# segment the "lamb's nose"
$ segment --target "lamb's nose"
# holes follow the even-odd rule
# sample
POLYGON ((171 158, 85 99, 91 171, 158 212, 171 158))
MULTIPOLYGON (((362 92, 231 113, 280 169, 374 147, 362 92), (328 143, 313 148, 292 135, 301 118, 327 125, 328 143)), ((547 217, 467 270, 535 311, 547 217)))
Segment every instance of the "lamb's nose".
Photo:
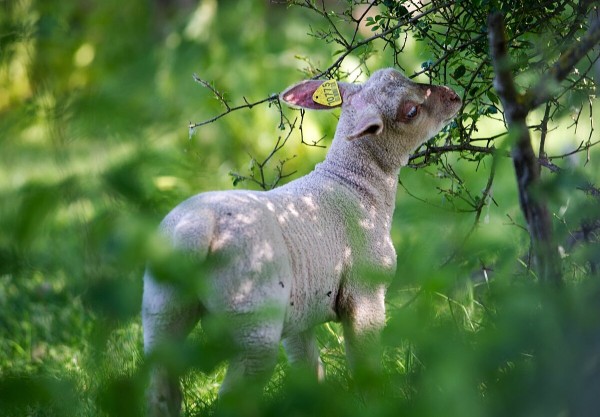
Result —
POLYGON ((455 102, 460 102, 461 100, 457 93, 448 87, 443 86, 442 95, 443 99, 448 101, 455 102))

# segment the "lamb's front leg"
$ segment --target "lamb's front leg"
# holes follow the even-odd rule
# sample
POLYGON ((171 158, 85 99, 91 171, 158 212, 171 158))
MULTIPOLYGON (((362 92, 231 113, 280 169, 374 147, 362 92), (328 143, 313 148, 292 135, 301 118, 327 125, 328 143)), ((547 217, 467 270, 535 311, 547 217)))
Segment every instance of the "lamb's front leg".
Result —
POLYGON ((305 331, 288 337, 284 339, 283 344, 288 357, 289 362, 294 366, 307 368, 311 372, 312 372, 319 381, 323 380, 325 372, 322 361, 320 360, 318 346, 313 328, 305 331))
POLYGON ((374 288, 357 290, 353 287, 353 293, 346 298, 343 310, 342 322, 343 323, 347 362, 358 383, 372 381, 381 373, 381 356, 380 335, 385 323, 385 305, 384 301, 385 286, 374 288))

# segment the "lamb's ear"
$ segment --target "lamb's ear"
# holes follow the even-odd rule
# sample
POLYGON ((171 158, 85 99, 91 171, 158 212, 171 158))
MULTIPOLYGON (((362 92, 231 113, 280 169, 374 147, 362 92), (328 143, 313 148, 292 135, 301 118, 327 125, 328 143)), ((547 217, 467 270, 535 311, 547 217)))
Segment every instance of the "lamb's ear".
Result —
POLYGON ((318 110, 329 109, 341 106, 349 88, 349 84, 343 83, 339 83, 333 80, 306 80, 290 87, 280 94, 280 99, 286 103, 294 107, 298 107, 306 109, 318 110), (315 102, 315 92, 324 84, 325 89, 321 91, 322 97, 315 102), (328 104, 321 104, 329 102, 328 104))
POLYGON ((370 106, 357 113, 357 119, 354 127, 346 138, 348 140, 354 140, 367 135, 379 135, 383 130, 384 124, 380 114, 372 107, 370 106))

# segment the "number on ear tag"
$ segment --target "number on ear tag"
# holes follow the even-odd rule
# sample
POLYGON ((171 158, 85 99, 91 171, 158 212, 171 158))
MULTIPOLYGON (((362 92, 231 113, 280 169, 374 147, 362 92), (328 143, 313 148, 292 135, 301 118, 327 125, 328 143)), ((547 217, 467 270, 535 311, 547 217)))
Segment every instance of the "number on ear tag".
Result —
POLYGON ((312 97, 313 101, 319 104, 330 107, 334 107, 338 106, 342 104, 342 97, 336 80, 327 80, 320 85, 314 92, 312 97))

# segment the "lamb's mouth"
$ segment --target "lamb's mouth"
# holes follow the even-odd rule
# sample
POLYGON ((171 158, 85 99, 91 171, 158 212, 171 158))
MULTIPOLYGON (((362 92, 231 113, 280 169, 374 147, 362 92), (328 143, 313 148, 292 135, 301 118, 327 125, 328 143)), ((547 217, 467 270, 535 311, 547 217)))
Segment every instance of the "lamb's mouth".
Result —
POLYGON ((451 116, 446 119, 444 119, 443 124, 445 125, 449 123, 453 120, 455 119, 458 114, 458 110, 454 115, 451 116))

